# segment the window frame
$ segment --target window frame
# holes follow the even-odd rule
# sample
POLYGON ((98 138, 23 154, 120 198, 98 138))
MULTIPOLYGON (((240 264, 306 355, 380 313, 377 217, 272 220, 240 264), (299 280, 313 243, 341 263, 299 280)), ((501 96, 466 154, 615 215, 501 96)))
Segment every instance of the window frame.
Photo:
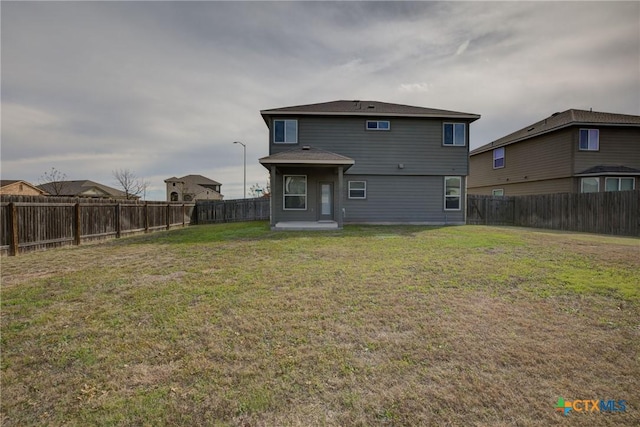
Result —
POLYGON ((283 175, 283 191, 282 210, 307 211, 308 202, 308 182, 307 175, 293 174, 283 175), (286 189, 286 179, 289 177, 303 177, 305 186, 304 187, 304 193, 295 193, 287 194, 286 189), (304 197, 304 208, 288 208, 286 202, 286 197, 304 197))
POLYGON ((390 131, 390 121, 388 120, 366 120, 365 125, 365 130, 370 131, 390 131), (380 123, 386 123, 387 127, 386 128, 382 128, 380 127, 380 123), (373 128, 370 128, 369 125, 371 123, 375 123, 377 127, 373 128))
POLYGON ((504 196, 504 189, 500 188, 498 189, 492 189, 492 196, 494 196, 499 197, 504 196), (501 194, 496 194, 498 192, 501 194))
POLYGON ((351 181, 348 181, 348 199, 350 199, 363 200, 367 198, 367 181, 363 180, 355 180, 351 181), (360 188, 354 189, 351 188, 352 183, 362 183, 364 184, 364 188, 360 188), (362 191, 364 192, 362 197, 356 196, 352 196, 352 190, 357 191, 362 191))
POLYGON ((598 177, 582 177, 580 183, 580 192, 581 194, 588 193, 596 193, 600 192, 600 178, 598 177), (584 184, 585 180, 589 180, 591 179, 595 179, 597 184, 597 190, 593 192, 585 192, 584 189, 584 184))
POLYGON ((462 196, 463 176, 444 176, 444 211, 462 211, 462 196), (459 181, 458 191, 459 195, 447 195, 447 181, 450 179, 458 179, 459 181), (458 208, 447 208, 447 200, 451 200, 453 198, 458 198, 458 208))
POLYGON ((465 147, 467 140, 467 124, 463 122, 444 122, 442 130, 442 145, 445 146, 465 147), (463 131, 462 140, 462 144, 456 144, 456 126, 462 126, 463 131), (448 126, 452 126, 452 139, 451 143, 447 143, 446 136, 447 135, 446 128, 448 126))
POLYGON ((493 169, 501 169, 505 167, 506 159, 506 151, 505 147, 498 147, 493 150, 493 169), (498 166, 496 166, 496 160, 502 160, 502 165, 498 166), (501 149, 502 157, 496 157, 496 155, 501 149))
POLYGON ((605 192, 626 191, 630 191, 635 190, 635 181, 636 181, 635 177, 606 177, 605 180, 605 192), (632 180, 632 186, 631 190, 621 190, 621 183, 623 179, 632 180), (607 188, 607 184, 609 180, 618 180, 617 190, 608 190, 607 188))
POLYGON ((298 119, 273 119, 273 135, 272 139, 274 144, 298 144, 298 119), (287 141, 287 122, 295 123, 295 141, 287 141), (284 129, 283 130, 283 141, 276 141, 276 122, 283 122, 284 129))
POLYGON ((578 138, 578 145, 579 151, 592 152, 599 152, 599 129, 589 128, 580 128, 578 138), (590 148, 591 142, 591 133, 592 131, 596 132, 595 148, 590 148), (582 143, 583 142, 582 138, 583 132, 586 132, 587 138, 586 142, 586 146, 584 149, 582 143))

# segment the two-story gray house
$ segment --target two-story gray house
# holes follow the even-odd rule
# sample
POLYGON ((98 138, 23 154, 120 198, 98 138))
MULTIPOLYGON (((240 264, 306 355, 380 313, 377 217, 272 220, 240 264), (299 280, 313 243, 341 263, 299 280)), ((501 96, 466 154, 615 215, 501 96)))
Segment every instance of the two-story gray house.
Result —
POLYGON ((468 190, 469 194, 494 195, 522 195, 556 193, 575 193, 632 190, 637 188, 640 171, 640 116, 571 109, 556 113, 542 120, 471 151, 468 190))
POLYGON ((474 114, 371 101, 343 101, 262 110, 261 114, 269 130, 269 156, 259 159, 260 163, 271 172, 271 228, 341 228, 344 223, 388 223, 461 224, 465 222, 466 177, 468 173, 469 125, 481 116, 474 114))

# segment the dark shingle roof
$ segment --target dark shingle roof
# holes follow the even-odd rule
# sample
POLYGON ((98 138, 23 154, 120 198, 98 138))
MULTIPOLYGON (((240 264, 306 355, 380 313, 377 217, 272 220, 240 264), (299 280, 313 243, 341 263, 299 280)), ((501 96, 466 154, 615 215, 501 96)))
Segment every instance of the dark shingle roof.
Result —
POLYGON ((355 162, 353 159, 336 153, 308 146, 303 147, 281 152, 259 159, 259 162, 264 165, 302 164, 309 165, 339 165, 352 166, 355 162))
POLYGON ((636 175, 640 175, 640 169, 637 169, 625 166, 619 165, 608 166, 606 165, 599 165, 587 169, 583 171, 576 174, 577 175, 591 175, 614 174, 621 174, 636 175))
POLYGON ((261 113, 266 122, 266 116, 277 115, 333 115, 366 116, 423 117, 454 118, 477 120, 481 116, 476 114, 444 110, 397 104, 376 101, 354 100, 340 100, 330 102, 302 105, 287 107, 262 110, 261 113))
POLYGON ((512 144, 536 136, 564 128, 570 126, 579 125, 590 126, 588 125, 613 126, 640 126, 640 116, 621 114, 571 109, 560 113, 556 113, 542 120, 473 150, 470 153, 470 155, 478 154, 495 148, 512 144))
POLYGON ((54 183, 47 183, 37 186, 39 188, 53 195, 64 196, 78 196, 87 191, 93 188, 105 193, 105 196, 116 198, 125 198, 126 196, 125 192, 119 190, 105 185, 88 180, 76 180, 72 181, 61 181, 54 183), (55 194, 59 191, 60 194, 55 194))

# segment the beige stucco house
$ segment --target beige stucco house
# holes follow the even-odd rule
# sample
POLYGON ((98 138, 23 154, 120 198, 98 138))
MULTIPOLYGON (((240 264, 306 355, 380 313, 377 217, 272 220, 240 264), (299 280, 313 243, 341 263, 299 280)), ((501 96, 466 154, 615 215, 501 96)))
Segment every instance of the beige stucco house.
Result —
POLYGON ((222 200, 221 187, 220 183, 200 175, 187 175, 179 178, 173 177, 165 180, 166 188, 167 201, 181 201, 190 202, 198 200, 222 200))

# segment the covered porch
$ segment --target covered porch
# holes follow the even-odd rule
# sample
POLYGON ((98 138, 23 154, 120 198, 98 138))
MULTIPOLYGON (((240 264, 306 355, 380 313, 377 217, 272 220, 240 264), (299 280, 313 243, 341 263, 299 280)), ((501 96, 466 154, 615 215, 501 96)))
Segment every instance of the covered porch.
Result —
POLYGON ((273 230, 320 230, 341 229, 343 224, 342 203, 344 196, 344 172, 356 162, 352 159, 339 154, 307 146, 277 153, 259 160, 262 165, 270 171, 271 198, 270 207, 270 225, 273 230))

